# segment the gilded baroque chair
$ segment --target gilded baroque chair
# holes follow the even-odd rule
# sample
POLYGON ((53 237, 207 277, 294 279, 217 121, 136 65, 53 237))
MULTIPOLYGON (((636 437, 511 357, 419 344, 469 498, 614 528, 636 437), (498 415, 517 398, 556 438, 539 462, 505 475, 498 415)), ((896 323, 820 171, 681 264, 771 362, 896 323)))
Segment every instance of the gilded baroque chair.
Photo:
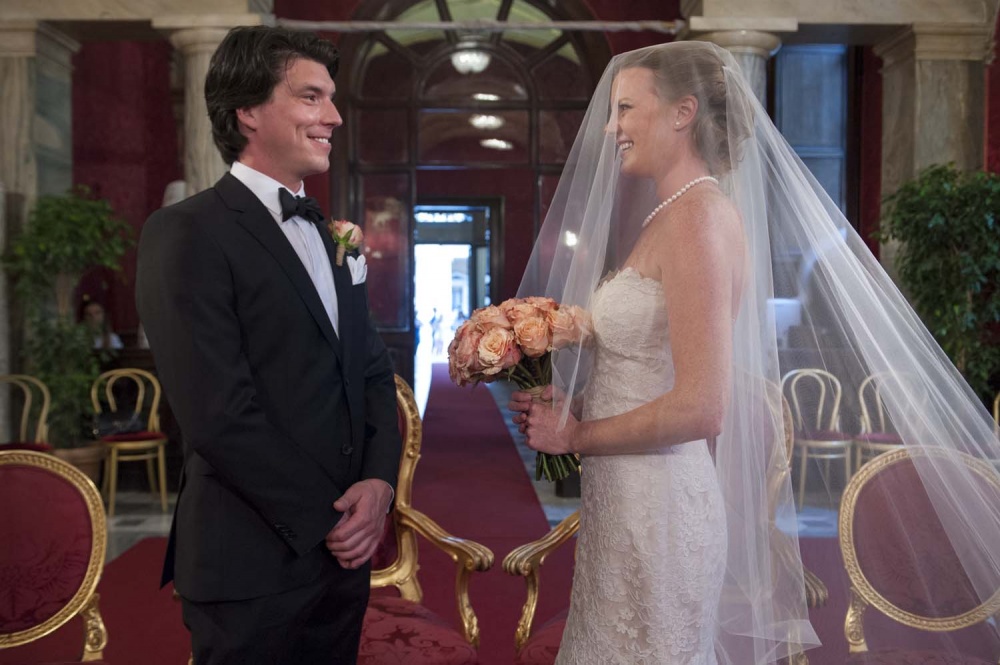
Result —
POLYGON ((32 376, 20 374, 0 375, 0 383, 8 384, 17 388, 20 393, 21 414, 17 436, 13 440, 0 444, 0 450, 5 449, 33 450, 41 452, 48 452, 53 448, 48 442, 48 413, 51 402, 50 392, 43 382, 32 376))
POLYGON ((105 417, 112 421, 136 423, 129 430, 95 435, 107 448, 104 473, 103 487, 108 503, 108 517, 114 517, 116 500, 118 465, 123 462, 145 461, 151 491, 159 495, 162 511, 167 512, 165 448, 168 437, 160 431, 159 412, 161 389, 157 378, 148 371, 136 368, 124 368, 103 372, 91 386, 91 400, 95 415, 99 418, 105 417), (133 391, 134 405, 131 410, 119 408, 116 386, 133 391), (154 460, 158 470, 154 474, 154 460))
POLYGON ((387 523, 387 535, 373 560, 371 588, 395 587, 399 596, 372 593, 365 618, 358 661, 361 665, 406 664, 464 665, 478 662, 479 625, 470 601, 469 584, 472 573, 489 571, 494 561, 494 554, 483 545, 448 534, 429 517, 412 506, 412 488, 422 441, 422 424, 412 390, 401 377, 396 376, 397 406, 403 443, 394 509, 387 523), (423 593, 418 578, 418 535, 447 554, 456 564, 456 581, 455 596, 462 624, 460 633, 421 604, 423 593))
MULTIPOLYGON (((518 653, 516 665, 548 665, 553 662, 558 651, 567 616, 568 609, 558 614, 533 634, 533 623, 538 604, 541 568, 548 556, 574 537, 579 528, 579 512, 574 512, 539 540, 521 546, 508 553, 503 562, 503 568, 509 575, 524 577, 528 594, 515 634, 515 643, 518 653)), ((772 518, 771 527, 775 543, 790 545, 776 550, 779 566, 786 564, 795 554, 792 542, 782 535, 773 519, 783 484, 790 471, 790 463, 793 441, 792 417, 787 401, 782 397, 780 388, 772 382, 762 381, 761 400, 765 403, 763 425, 770 433, 773 443, 768 474, 768 496, 772 518)), ((809 607, 821 607, 827 602, 829 593, 824 583, 803 567, 806 600, 809 607)), ((808 660, 804 653, 794 653, 790 665, 808 665, 808 660)))
POLYGON ((785 374, 781 381, 781 393, 789 398, 793 415, 795 438, 794 445, 800 456, 798 507, 801 511, 804 504, 809 459, 825 460, 824 473, 826 481, 829 486, 829 465, 831 460, 843 458, 845 466, 845 478, 850 479, 852 471, 851 456, 854 437, 840 430, 840 412, 842 393, 840 381, 830 372, 820 369, 796 369, 785 374))
MULTIPOLYGON (((851 587, 844 627, 850 655, 846 662, 852 665, 963 665, 986 665, 998 663, 1000 647, 984 624, 982 634, 966 635, 964 643, 951 637, 941 641, 942 647, 912 646, 918 640, 932 639, 932 635, 972 628, 983 622, 993 622, 1000 609, 1000 587, 984 600, 977 597, 918 474, 920 465, 934 464, 935 473, 947 487, 957 483, 977 483, 976 491, 1000 504, 1000 486, 993 465, 962 453, 936 448, 900 449, 882 454, 861 467, 845 489, 839 517, 839 543, 851 587), (924 633, 898 637, 900 646, 869 651, 863 617, 869 607, 898 624, 924 633), (993 649, 990 660, 955 652, 973 645, 978 649, 993 649)), ((885 627, 868 637, 887 643, 885 627)))
POLYGON ((99 610, 96 590, 104 564, 106 544, 106 524, 101 496, 91 481, 73 466, 51 455, 31 451, 8 450, 0 452, 0 537, 0 637, 0 650, 16 648, 48 636, 79 614, 84 621, 83 648, 80 662, 100 662, 108 637, 99 610))

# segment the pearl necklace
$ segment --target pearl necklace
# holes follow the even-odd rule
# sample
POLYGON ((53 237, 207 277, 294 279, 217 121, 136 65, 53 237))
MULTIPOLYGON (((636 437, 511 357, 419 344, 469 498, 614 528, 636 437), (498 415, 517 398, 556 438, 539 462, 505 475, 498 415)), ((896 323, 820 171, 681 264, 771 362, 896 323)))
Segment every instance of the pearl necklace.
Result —
POLYGON ((644 229, 661 210, 678 199, 692 187, 704 181, 710 181, 718 185, 718 180, 711 176, 702 176, 689 182, 669 198, 663 201, 655 207, 643 222, 642 226, 644 229))

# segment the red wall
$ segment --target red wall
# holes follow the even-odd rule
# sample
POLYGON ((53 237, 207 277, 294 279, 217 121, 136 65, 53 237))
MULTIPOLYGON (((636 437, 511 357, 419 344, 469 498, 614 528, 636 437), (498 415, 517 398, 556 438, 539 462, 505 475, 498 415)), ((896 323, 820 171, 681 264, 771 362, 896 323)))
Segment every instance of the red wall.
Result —
MULTIPOLYGON (((170 181, 183 177, 178 153, 177 126, 172 114, 169 84, 169 60, 172 49, 167 42, 89 42, 83 44, 73 61, 73 178, 75 183, 87 185, 98 195, 109 200, 115 212, 138 232, 147 217, 160 206, 165 187, 170 181)), ((82 279, 78 295, 101 301, 105 305, 115 330, 132 331, 138 322, 134 304, 135 249, 125 256, 122 272, 93 271, 82 279)))
POLYGON ((880 242, 872 236, 880 229, 881 191, 882 131, 882 92, 881 59, 875 55, 871 47, 864 47, 859 68, 860 73, 858 108, 860 130, 859 143, 859 211, 858 230, 871 252, 879 258, 880 242))
MULTIPOLYGON (((985 168, 992 172, 1000 172, 1000 42, 996 42, 994 48, 994 57, 993 62, 986 70, 986 125, 985 129, 986 141, 984 153, 985 168)), ((998 14, 997 27, 1000 28, 1000 16, 998 14)))

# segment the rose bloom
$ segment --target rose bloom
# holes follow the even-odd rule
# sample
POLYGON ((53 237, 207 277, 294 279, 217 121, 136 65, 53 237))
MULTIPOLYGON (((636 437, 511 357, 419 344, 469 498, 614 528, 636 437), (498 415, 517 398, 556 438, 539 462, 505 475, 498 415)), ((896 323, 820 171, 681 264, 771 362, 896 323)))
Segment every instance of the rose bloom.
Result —
POLYGON ((535 307, 540 311, 542 316, 544 316, 550 311, 557 309, 559 306, 553 298, 532 296, 524 299, 524 302, 535 307))
POLYGON ((470 318, 470 321, 474 322, 481 331, 485 332, 492 327, 499 327, 505 329, 511 329, 512 325, 500 307, 492 305, 475 311, 470 318))
POLYGON ((592 337, 591 323, 589 315, 584 309, 577 306, 565 305, 556 310, 550 311, 547 318, 552 334, 552 347, 556 349, 566 348, 575 344, 587 345, 592 337))
POLYGON ((449 365, 449 374, 453 382, 460 386, 464 386, 473 380, 475 374, 482 371, 483 367, 479 361, 478 348, 483 335, 481 331, 470 321, 466 321, 458 329, 454 338, 448 347, 449 365))
POLYGON ((505 328, 493 327, 484 333, 478 345, 478 359, 484 368, 482 372, 487 376, 491 376, 518 363, 521 359, 521 353, 516 346, 513 332, 505 328))
POLYGON ((526 357, 539 358, 551 349, 551 343, 549 325, 546 319, 539 317, 533 317, 520 320, 514 326, 514 333, 517 343, 526 357))
POLYGON ((334 233, 338 239, 344 237, 346 233, 350 233, 347 239, 347 244, 353 248, 359 246, 363 240, 363 233, 361 228, 350 221, 344 220, 336 220, 331 223, 334 233))
POLYGON ((522 299, 513 298, 501 303, 500 308, 513 326, 519 322, 528 318, 533 318, 546 315, 538 309, 538 308, 522 299))

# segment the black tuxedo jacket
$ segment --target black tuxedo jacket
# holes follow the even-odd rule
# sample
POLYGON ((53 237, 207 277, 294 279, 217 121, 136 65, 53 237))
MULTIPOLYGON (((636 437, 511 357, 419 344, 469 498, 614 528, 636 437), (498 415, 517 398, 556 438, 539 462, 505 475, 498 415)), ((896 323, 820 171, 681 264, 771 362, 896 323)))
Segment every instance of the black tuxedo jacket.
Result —
POLYGON ((320 229, 333 270, 339 313, 339 336, 334 330, 311 279, 273 217, 251 191, 229 173, 212 188, 152 215, 144 226, 139 247, 136 289, 138 310, 155 358, 158 375, 184 438, 184 468, 164 571, 164 584, 172 578, 181 595, 193 601, 239 600, 287 590, 312 581, 333 560, 322 541, 341 516, 331 506, 351 484, 363 479, 379 478, 395 488, 400 452, 393 369, 385 347, 370 320, 365 284, 353 285, 348 265, 335 266, 335 245, 325 229, 320 229))

